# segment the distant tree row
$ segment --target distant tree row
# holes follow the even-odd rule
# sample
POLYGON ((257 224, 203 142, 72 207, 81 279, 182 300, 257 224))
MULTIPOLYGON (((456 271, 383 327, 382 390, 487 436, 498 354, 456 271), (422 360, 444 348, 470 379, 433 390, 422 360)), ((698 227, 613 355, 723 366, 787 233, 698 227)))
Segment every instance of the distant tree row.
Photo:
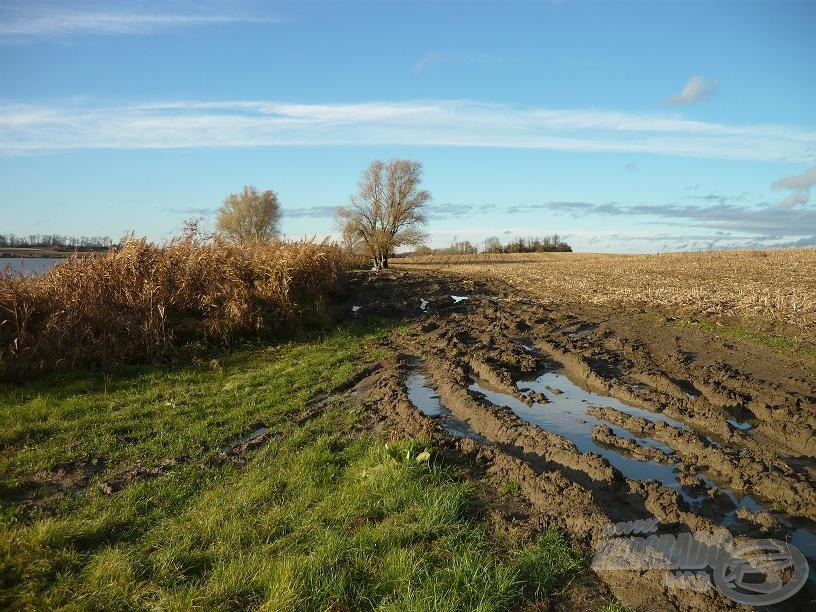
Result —
POLYGON ((504 244, 496 237, 487 238, 482 244, 482 248, 468 241, 454 241, 449 247, 433 248, 423 245, 414 250, 410 255, 462 255, 484 253, 496 254, 501 253, 565 252, 572 252, 572 247, 562 240, 559 235, 555 234, 549 236, 520 238, 514 239, 504 244))
POLYGON ((107 250, 115 244, 109 236, 67 236, 55 234, 33 234, 25 236, 18 236, 14 234, 0 234, 0 248, 41 248, 83 250, 107 250))

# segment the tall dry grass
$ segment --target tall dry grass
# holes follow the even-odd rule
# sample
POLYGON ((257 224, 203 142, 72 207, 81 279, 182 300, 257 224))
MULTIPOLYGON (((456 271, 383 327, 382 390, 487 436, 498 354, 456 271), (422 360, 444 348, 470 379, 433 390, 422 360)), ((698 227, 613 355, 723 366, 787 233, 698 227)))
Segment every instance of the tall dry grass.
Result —
POLYGON ((189 235, 159 246, 142 239, 129 239, 119 248, 102 255, 67 260, 40 277, 0 276, 0 377, 22 377, 56 367, 107 366, 128 362, 160 359, 179 348, 196 343, 227 344, 237 338, 251 336, 270 338, 281 335, 319 306, 344 277, 345 262, 341 250, 334 245, 303 242, 267 244, 244 247, 216 238, 208 241, 189 235))

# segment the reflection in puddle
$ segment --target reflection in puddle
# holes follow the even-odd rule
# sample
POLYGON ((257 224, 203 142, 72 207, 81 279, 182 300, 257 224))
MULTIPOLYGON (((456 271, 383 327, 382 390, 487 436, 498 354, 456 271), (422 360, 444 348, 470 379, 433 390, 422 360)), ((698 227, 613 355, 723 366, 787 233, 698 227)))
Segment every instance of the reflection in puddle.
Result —
POLYGON ((228 453, 242 445, 253 441, 267 434, 270 430, 265 426, 260 425, 251 432, 243 436, 237 440, 221 448, 223 453, 228 453))
POLYGON ((739 430, 744 431, 750 430, 753 426, 749 423, 737 421, 733 419, 727 419, 726 422, 733 427, 739 430))
MULTIPOLYGON (((694 511, 699 512, 709 501, 708 493, 682 486, 678 478, 679 462, 667 465, 647 460, 638 460, 617 449, 600 444, 592 438, 592 428, 601 424, 610 427, 617 436, 636 441, 639 445, 657 448, 668 454, 672 451, 668 446, 652 439, 636 437, 626 429, 588 414, 587 409, 593 406, 612 408, 621 412, 655 422, 662 422, 679 429, 689 429, 685 425, 665 415, 630 406, 612 397, 595 394, 576 385, 564 374, 548 371, 532 381, 519 381, 516 386, 521 391, 533 390, 544 394, 549 401, 545 404, 534 403, 530 406, 512 396, 494 388, 483 380, 475 378, 469 389, 483 395, 491 404, 509 407, 520 418, 543 429, 563 436, 573 442, 580 452, 594 452, 604 457, 626 477, 638 480, 654 479, 678 492, 694 511)), ((756 513, 768 511, 766 507, 749 495, 741 496, 722 482, 706 474, 698 474, 701 483, 709 487, 715 487, 728 497, 735 507, 718 521, 727 526, 737 522, 736 511, 745 508, 756 513)), ((794 519, 774 512, 774 516, 791 531, 790 541, 805 555, 816 560, 816 535, 810 525, 799 528, 800 519, 794 519)))
POLYGON ((431 417, 438 417, 444 430, 455 437, 469 437, 485 443, 487 441, 474 431, 467 422, 452 415, 442 402, 423 374, 419 371, 418 366, 406 376, 405 384, 410 401, 424 414, 431 417))
POLYGON ((754 413, 744 406, 733 406, 725 410, 730 414, 731 418, 726 419, 726 422, 732 427, 741 431, 748 431, 757 426, 759 422, 754 413))
POLYGON ((584 390, 572 383, 566 376, 549 371, 533 381, 521 381, 516 385, 520 391, 532 390, 545 394, 550 402, 546 404, 533 403, 531 407, 518 399, 493 388, 486 382, 478 379, 468 388, 485 396, 492 404, 506 406, 522 419, 543 429, 563 436, 575 444, 579 452, 594 452, 604 457, 627 477, 640 480, 655 479, 687 496, 677 481, 675 470, 676 464, 663 464, 635 459, 617 450, 597 443, 592 437, 592 429, 600 423, 609 426, 616 435, 636 441, 640 445, 657 448, 666 453, 671 452, 667 446, 654 440, 634 437, 625 429, 587 414, 589 406, 608 406, 637 416, 679 425, 670 418, 644 410, 630 407, 610 397, 600 396, 584 390))
MULTIPOLYGON (((607 407, 655 422, 662 422, 680 429, 688 429, 685 425, 665 415, 630 406, 614 398, 593 393, 574 384, 566 375, 550 371, 531 381, 519 381, 516 386, 522 392, 530 390, 544 394, 550 402, 544 404, 534 403, 529 406, 517 398, 491 387, 489 383, 475 378, 469 389, 481 394, 491 403, 508 407, 522 419, 547 431, 559 434, 572 441, 580 452, 594 452, 604 457, 626 477, 637 480, 656 480, 679 493, 692 509, 698 512, 710 501, 707 492, 684 487, 678 480, 678 463, 666 465, 652 461, 635 459, 618 450, 598 444, 591 436, 592 429, 600 424, 610 427, 616 435, 633 440, 643 446, 651 446, 669 454, 672 450, 666 445, 649 438, 640 438, 623 428, 588 414, 587 409, 592 406, 607 407)), ((424 414, 439 419, 444 430, 455 437, 470 437, 484 444, 489 442, 473 430, 469 423, 452 415, 421 371, 422 360, 413 359, 405 383, 410 401, 424 414)), ((775 512, 770 513, 790 531, 789 541, 809 558, 816 561, 816 534, 812 522, 775 512)), ((708 487, 715 487, 730 499, 735 506, 733 510, 725 514, 719 522, 727 527, 738 522, 737 511, 742 508, 758 513, 768 509, 749 495, 740 496, 722 482, 708 474, 698 474, 699 481, 708 487)), ((536 349, 529 345, 531 352, 536 349)))

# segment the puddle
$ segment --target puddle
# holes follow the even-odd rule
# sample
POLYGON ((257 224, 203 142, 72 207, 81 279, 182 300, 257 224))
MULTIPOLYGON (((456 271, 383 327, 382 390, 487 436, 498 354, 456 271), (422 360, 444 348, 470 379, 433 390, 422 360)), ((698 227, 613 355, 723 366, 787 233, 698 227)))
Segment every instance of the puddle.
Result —
POLYGON ((706 440, 712 447, 717 448, 721 448, 721 444, 710 436, 703 436, 704 440, 706 440))
MULTIPOLYGON (((534 402, 531 406, 475 377, 469 389, 482 395, 493 404, 509 407, 520 418, 545 430, 562 435, 574 443, 579 452, 593 452, 604 457, 626 477, 637 480, 656 480, 679 493, 693 511, 698 512, 709 502, 709 494, 682 485, 678 479, 678 463, 666 464, 632 458, 623 451, 600 444, 592 438, 592 429, 598 425, 609 426, 616 435, 669 453, 670 447, 655 440, 634 436, 631 432, 612 423, 587 414, 587 409, 594 406, 612 408, 621 412, 655 422, 662 422, 679 429, 688 430, 688 426, 663 414, 627 405, 614 397, 600 395, 581 388, 561 372, 549 370, 530 381, 519 381, 516 386, 520 392, 533 391, 543 394, 549 401, 545 405, 534 402)), ((422 360, 414 359, 405 382, 409 398, 414 405, 425 414, 439 419, 445 431, 457 437, 469 437, 484 443, 489 442, 473 430, 467 422, 452 416, 421 371, 422 360)), ((799 517, 791 517, 780 512, 770 512, 788 531, 788 540, 812 561, 816 561, 816 523, 799 517)), ((702 484, 710 488, 714 486, 734 504, 734 509, 724 514, 718 522, 726 527, 740 522, 736 515, 739 509, 744 508, 756 513, 769 511, 763 504, 749 495, 740 495, 711 475, 702 473, 697 475, 702 484)), ((528 352, 537 352, 534 346, 525 339, 514 339, 528 352)), ((811 580, 816 581, 816 562, 811 565, 811 580)), ((717 441, 707 438, 712 445, 718 446, 717 441)))
POLYGON ((746 431, 750 430, 753 426, 749 423, 736 421, 735 419, 727 419, 726 422, 733 427, 741 431, 746 431))
POLYGON ((476 379, 468 388, 482 394, 493 404, 507 406, 520 418, 545 430, 562 435, 573 443, 580 452, 594 452, 604 457, 627 477, 640 480, 655 479, 679 492, 685 497, 691 499, 678 483, 676 475, 676 464, 664 464, 636 459, 624 453, 596 442, 591 435, 594 427, 601 424, 609 426, 617 436, 635 441, 642 446, 650 446, 666 453, 671 450, 667 446, 654 440, 636 437, 623 428, 588 414, 587 409, 592 406, 611 407, 635 416, 668 423, 675 426, 683 426, 666 416, 628 406, 611 397, 605 397, 583 390, 568 379, 565 375, 553 372, 546 372, 533 381, 521 381, 516 384, 520 391, 533 390, 544 394, 550 402, 546 404, 534 403, 530 406, 510 395, 497 390, 484 381, 476 379))
POLYGON ((747 431, 758 425, 759 421, 751 411, 743 406, 736 406, 725 409, 731 417, 725 420, 732 427, 741 431, 747 431))
POLYGON ((222 448, 222 453, 229 453, 243 445, 251 442, 263 436, 269 432, 269 428, 263 426, 259 426, 251 432, 222 448))
POLYGON ((413 365, 413 369, 406 377, 405 383, 409 399, 422 413, 428 416, 439 418, 443 429, 448 433, 456 437, 467 437, 475 439, 481 442, 487 442, 484 438, 474 431, 467 422, 452 415, 442 402, 440 398, 420 370, 421 362, 417 361, 413 365))
POLYGON ((816 533, 812 527, 810 528, 804 528, 794 529, 791 533, 789 540, 797 549, 811 561, 810 566, 810 571, 811 581, 816 581, 816 533))
MULTIPOLYGON (((686 425, 662 414, 627 405, 615 398, 596 394, 581 388, 563 374, 549 370, 532 381, 519 381, 516 385, 520 391, 533 390, 544 394, 550 402, 530 406, 512 396, 493 388, 483 380, 475 379, 468 389, 482 394, 493 405, 506 406, 522 419, 545 430, 562 435, 573 443, 581 453, 593 452, 602 456, 625 476, 637 480, 656 480, 679 493, 695 512, 699 513, 709 496, 682 485, 678 479, 678 462, 669 465, 634 458, 615 448, 598 443, 592 437, 592 430, 597 425, 605 425, 619 436, 667 453, 672 449, 653 439, 635 437, 630 431, 587 413, 587 409, 593 406, 607 407, 651 421, 664 423, 680 429, 689 429, 686 425)), ((700 481, 709 488, 714 486, 731 500, 736 508, 723 516, 721 523, 727 526, 738 521, 736 514, 741 507, 754 512, 764 512, 768 509, 750 495, 741 496, 708 474, 699 474, 700 481)), ((816 559, 816 535, 810 527, 799 528, 783 515, 772 512, 773 516, 791 530, 791 541, 796 540, 795 544, 805 556, 816 559)))
POLYGON ((536 349, 533 344, 524 338, 510 338, 511 341, 514 342, 522 347, 522 349, 529 353, 537 353, 536 349))
MULTIPOLYGON (((679 483, 677 466, 679 462, 669 465, 633 458, 618 449, 600 444, 591 437, 592 429, 597 425, 607 425, 618 436, 632 440, 642 445, 657 448, 666 453, 671 452, 669 447, 652 439, 637 437, 627 430, 609 422, 586 413, 591 406, 607 407, 655 422, 662 422, 680 429, 689 429, 686 425, 665 415, 628 405, 612 397, 599 395, 579 387, 564 374, 549 370, 532 381, 519 381, 516 386, 521 391, 533 390, 544 394, 550 402, 543 404, 534 403, 531 407, 516 398, 492 387, 485 381, 475 378, 469 389, 482 394, 493 404, 507 406, 520 418, 545 430, 562 435, 574 443, 580 452, 594 452, 604 457, 626 477, 638 480, 654 479, 679 493, 693 511, 698 512, 708 501, 708 494, 695 492, 679 483)), ((816 560, 816 534, 810 521, 785 516, 781 513, 771 512, 790 532, 790 541, 808 558, 816 560)), ((714 486, 731 500, 735 508, 723 516, 720 523, 726 526, 740 521, 735 514, 741 507, 757 513, 769 510, 764 505, 749 495, 741 496, 722 482, 707 474, 699 474, 698 478, 708 487, 714 486)))
POLYGON ((594 332, 597 326, 592 324, 584 324, 578 323, 557 329, 557 332, 561 333, 572 339, 581 339, 594 332))

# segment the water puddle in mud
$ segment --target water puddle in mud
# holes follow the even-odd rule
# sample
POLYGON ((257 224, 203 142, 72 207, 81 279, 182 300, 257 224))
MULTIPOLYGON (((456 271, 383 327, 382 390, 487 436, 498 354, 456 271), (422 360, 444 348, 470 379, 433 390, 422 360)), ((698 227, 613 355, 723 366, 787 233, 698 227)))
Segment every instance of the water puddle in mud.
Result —
MULTIPOLYGON (((520 418, 547 431, 561 435, 573 442, 580 452, 594 452, 604 457, 626 477, 638 480, 656 480, 679 493, 693 511, 698 512, 709 502, 709 494, 682 485, 679 480, 678 462, 665 464, 653 461, 635 459, 621 450, 601 444, 592 438, 592 429, 598 425, 609 426, 616 435, 636 442, 641 445, 656 448, 668 454, 671 450, 668 446, 652 439, 637 437, 626 429, 586 413, 592 406, 612 408, 621 412, 655 422, 662 422, 679 429, 689 429, 686 425, 665 415, 628 405, 612 397, 600 395, 584 389, 571 381, 566 375, 556 371, 547 371, 531 381, 519 381, 516 386, 520 392, 532 391, 542 393, 549 401, 543 404, 534 402, 531 406, 517 398, 492 387, 488 383, 474 376, 469 389, 483 395, 491 404, 509 407, 520 418)), ((715 487, 734 503, 734 508, 716 521, 726 526, 738 523, 737 512, 741 507, 757 513, 768 511, 767 507, 748 495, 741 496, 707 474, 698 474, 701 485, 715 487)), ((816 535, 809 521, 805 527, 800 527, 801 521, 776 512, 770 512, 780 523, 790 530, 790 541, 807 557, 816 560, 816 535)))
POLYGON ((265 426, 260 424, 256 424, 251 432, 241 437, 235 441, 221 448, 223 453, 229 453, 241 446, 248 443, 251 443, 266 435, 270 430, 265 426))
POLYGON ((559 332, 574 340, 581 339, 594 332, 597 328, 597 326, 592 324, 584 324, 579 323, 563 327, 556 331, 559 332))
POLYGON ((487 442, 484 438, 474 431, 467 422, 452 415, 420 370, 421 361, 412 363, 412 369, 406 377, 405 383, 409 399, 423 414, 440 419, 440 423, 446 432, 456 437, 469 437, 482 442, 487 442))
MULTIPOLYGON (((638 480, 656 480, 679 493, 693 511, 698 512, 709 502, 709 493, 680 485, 678 470, 679 462, 665 464, 647 460, 635 459, 619 449, 608 447, 595 441, 590 433, 596 425, 605 425, 620 437, 636 441, 640 445, 656 448, 667 454, 672 451, 668 446, 653 439, 637 437, 627 430, 609 422, 587 414, 587 408, 594 406, 612 408, 630 415, 656 422, 662 422, 680 429, 689 429, 686 425, 665 415, 628 405, 614 398, 597 394, 584 389, 571 381, 566 375, 556 371, 546 371, 532 381, 519 381, 516 385, 520 392, 532 391, 544 394, 550 402, 543 404, 533 403, 531 407, 519 399, 492 387, 485 381, 475 378, 469 389, 483 395, 491 403, 508 407, 522 419, 543 429, 563 436, 573 442, 580 452, 594 452, 604 457, 626 477, 638 480)), ((411 368, 405 380, 409 400, 424 414, 439 419, 444 430, 456 437, 470 437, 484 444, 489 442, 471 428, 469 423, 452 415, 422 372, 423 361, 415 358, 410 361, 411 368)), ((789 530, 789 541, 810 559, 816 561, 816 533, 813 522, 775 512, 770 513, 789 530)), ((769 510, 749 495, 740 496, 720 481, 707 474, 698 474, 702 486, 715 487, 735 504, 733 508, 716 521, 726 527, 740 523, 737 512, 741 507, 757 513, 769 510)), ((535 348, 527 342, 519 342, 528 351, 535 352, 535 348)), ((811 563, 811 577, 815 576, 816 563, 811 563)))
POLYGON ((610 397, 601 396, 584 390, 573 383, 564 375, 554 372, 546 372, 533 381, 519 381, 516 386, 521 392, 530 390, 544 394, 550 401, 545 404, 534 403, 531 407, 518 398, 495 389, 483 380, 475 379, 468 389, 481 394, 492 404, 506 406, 522 419, 543 429, 563 436, 575 444, 579 452, 593 452, 603 456, 627 477, 640 480, 655 479, 687 496, 678 483, 675 470, 676 464, 665 464, 639 460, 597 442, 591 436, 593 428, 598 425, 608 425, 616 435, 632 440, 643 446, 650 446, 667 453, 671 450, 667 446, 654 440, 636 437, 623 428, 588 414, 587 409, 592 406, 610 407, 632 415, 683 427, 681 424, 665 416, 629 406, 610 397))
POLYGON ((727 419, 726 422, 733 427, 741 431, 746 431, 750 430, 753 426, 749 423, 744 422, 740 422, 733 419, 727 419))

